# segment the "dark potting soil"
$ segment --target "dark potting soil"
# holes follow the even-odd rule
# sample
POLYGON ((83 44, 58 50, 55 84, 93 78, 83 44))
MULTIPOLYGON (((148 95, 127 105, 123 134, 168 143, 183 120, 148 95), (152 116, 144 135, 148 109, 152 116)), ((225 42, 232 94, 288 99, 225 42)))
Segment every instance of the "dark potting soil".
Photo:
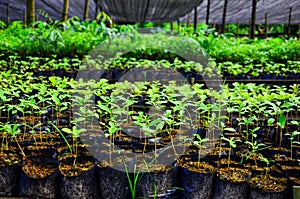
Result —
POLYGON ((250 171, 247 169, 232 167, 227 167, 225 168, 220 168, 217 172, 217 176, 215 184, 214 193, 214 199, 235 199, 237 198, 242 199, 246 199, 247 197, 247 180, 250 176, 250 171))
POLYGON ((180 186, 183 190, 180 193, 180 197, 183 199, 210 199, 212 196, 213 185, 215 173, 214 170, 208 169, 213 166, 211 166, 206 163, 203 163, 201 167, 203 168, 198 171, 199 172, 189 170, 189 169, 181 167, 179 167, 179 182, 180 186), (209 166, 204 166, 206 164, 209 166))
POLYGON ((89 170, 80 172, 80 174, 76 176, 62 176, 60 179, 60 197, 63 199, 81 199, 85 198, 92 199, 97 199, 98 197, 97 188, 94 174, 95 172, 95 166, 93 166, 89 168, 89 170))
POLYGON ((250 179, 249 183, 250 189, 250 195, 249 199, 257 199, 255 198, 264 199, 273 199, 273 198, 277 199, 286 198, 287 180, 285 177, 275 177, 269 174, 267 175, 262 175, 264 174, 260 175, 254 176, 250 179))
POLYGON ((175 193, 174 188, 179 186, 178 185, 177 178, 178 170, 178 166, 176 165, 171 165, 167 167, 162 167, 163 169, 152 171, 141 171, 144 173, 140 173, 137 185, 137 192, 138 198, 154 198, 156 197, 154 196, 159 196, 155 198, 161 198, 167 199, 175 197, 172 193, 175 193))
POLYGON ((129 186, 129 182, 126 173, 122 171, 116 170, 110 167, 97 165, 96 170, 96 181, 98 186, 100 199, 101 198, 105 199, 107 198, 122 199, 126 199, 131 197, 130 189, 129 186))
POLYGON ((291 198, 287 198, 284 192, 278 193, 268 193, 262 192, 258 190, 256 190, 250 189, 249 199, 289 199, 291 198))
POLYGON ((26 160, 22 164, 22 169, 20 181, 19 186, 19 196, 25 197, 54 199, 58 197, 58 188, 57 183, 59 171, 58 173, 58 166, 56 161, 53 157, 49 156, 33 156, 26 160))
POLYGON ((0 196, 4 196, 6 197, 13 196, 17 193, 18 185, 18 180, 20 172, 20 165, 18 164, 14 164, 12 165, 4 166, 0 166, 0 196))

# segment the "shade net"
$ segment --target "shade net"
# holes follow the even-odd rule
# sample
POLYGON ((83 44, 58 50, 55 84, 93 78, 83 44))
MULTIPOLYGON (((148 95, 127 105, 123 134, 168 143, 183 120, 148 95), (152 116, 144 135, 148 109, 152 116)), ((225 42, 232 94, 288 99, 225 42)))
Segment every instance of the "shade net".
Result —
MULTIPOLYGON (((288 24, 289 20, 290 8, 292 8, 291 17, 291 24, 300 24, 300 0, 258 0, 257 4, 256 19, 256 24, 265 24, 266 13, 267 15, 267 24, 288 24)), ((249 24, 251 19, 252 13, 252 0, 228 0, 227 10, 226 15, 226 24, 249 24)), ((209 24, 222 24, 224 5, 225 0, 210 0, 210 7, 209 24)), ((207 8, 208 0, 204 0, 202 4, 197 7, 197 16, 198 14, 197 23, 206 23, 207 8)), ((179 20, 182 22, 187 22, 189 14, 191 17, 193 20, 194 13, 193 11, 179 20)))
MULTIPOLYGON (((194 6, 198 5, 198 16, 197 23, 206 23, 207 4, 208 0, 100 0, 99 2, 104 11, 110 14, 115 21, 126 22, 141 22, 145 21, 164 22, 173 21, 180 17, 180 22, 187 22, 189 12, 192 20, 194 14, 193 10, 194 6)), ((290 9, 292 6, 291 24, 300 24, 300 0, 258 0, 256 16, 256 24, 265 24, 265 14, 267 13, 268 24, 288 24, 290 9)), ((251 19, 252 5, 252 0, 228 0, 226 19, 226 24, 249 24, 249 20, 251 19)), ((23 14, 26 9, 26 0, 0 0, 0 20, 7 21, 7 15, 6 11, 7 7, 7 4, 10 4, 10 20, 23 20, 23 14)), ((61 20, 62 16, 63 0, 36 0, 36 11, 42 10, 48 13, 49 17, 56 20, 61 20)), ((225 0, 211 0, 209 22, 211 24, 221 24, 222 20, 224 4, 225 0)), ((83 20, 85 0, 70 0, 69 12, 68 17, 77 16, 83 20)), ((89 13, 89 19, 95 19, 95 0, 90 0, 89 13)), ((44 20, 46 19, 43 14, 36 12, 39 20, 44 20)))
POLYGON ((193 8, 201 3, 204 0, 101 0, 100 3, 104 11, 108 13, 115 21, 128 22, 150 22, 148 21, 157 22, 165 22, 177 20, 180 17, 192 11, 193 8))

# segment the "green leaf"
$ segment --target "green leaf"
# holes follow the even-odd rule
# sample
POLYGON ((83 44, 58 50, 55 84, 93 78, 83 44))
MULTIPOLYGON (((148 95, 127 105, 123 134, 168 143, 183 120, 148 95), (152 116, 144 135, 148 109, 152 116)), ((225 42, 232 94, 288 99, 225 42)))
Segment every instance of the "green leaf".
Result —
POLYGON ((291 124, 295 125, 299 125, 299 122, 297 121, 291 121, 291 124))
POLYGON ((280 114, 278 119, 278 123, 281 128, 285 128, 284 127, 286 123, 286 119, 285 115, 281 114, 280 114))
POLYGON ((101 109, 107 112, 108 113, 110 113, 112 111, 109 109, 110 108, 102 104, 98 104, 97 106, 101 109))
POLYGON ((275 119, 273 118, 269 118, 271 119, 267 119, 269 120, 267 121, 269 125, 273 124, 275 121, 275 119))
POLYGON ((233 128, 224 128, 224 131, 235 132, 237 131, 233 128))
POLYGON ((62 128, 61 130, 66 133, 72 134, 72 130, 68 128, 62 128))
POLYGON ((58 95, 52 95, 52 97, 53 101, 57 104, 60 104, 60 101, 58 97, 56 96, 58 95))
POLYGON ((162 121, 157 125, 156 130, 159 131, 157 130, 162 130, 163 126, 164 128, 165 123, 166 122, 162 121))

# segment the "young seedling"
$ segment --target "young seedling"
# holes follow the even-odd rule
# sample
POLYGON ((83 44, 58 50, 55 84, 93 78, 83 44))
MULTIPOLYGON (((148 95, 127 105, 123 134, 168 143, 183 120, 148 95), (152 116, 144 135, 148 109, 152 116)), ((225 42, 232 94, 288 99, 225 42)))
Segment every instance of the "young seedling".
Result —
POLYGON ((261 157, 259 160, 266 163, 265 172, 266 170, 265 174, 265 178, 267 176, 270 169, 270 167, 269 166, 271 162, 274 162, 274 160, 270 160, 264 157, 261 157))
POLYGON ((269 148, 269 146, 266 146, 266 145, 262 143, 258 143, 257 141, 254 141, 254 143, 247 141, 245 143, 250 146, 251 150, 246 152, 243 156, 241 162, 243 162, 245 156, 247 160, 248 159, 252 156, 255 163, 256 168, 257 166, 257 160, 258 156, 260 158, 262 155, 259 151, 269 148))
POLYGON ((290 135, 289 133, 285 134, 285 135, 289 136, 290 142, 290 156, 292 160, 293 156, 293 145, 295 144, 300 145, 300 142, 295 140, 295 139, 299 134, 300 136, 300 132, 298 131, 293 131, 290 135))
POLYGON ((15 139, 14 140, 16 143, 24 159, 27 160, 27 157, 23 150, 23 148, 21 147, 17 138, 17 135, 22 131, 19 128, 19 124, 11 124, 7 123, 3 126, 3 130, 8 133, 7 134, 11 136, 11 139, 15 139))
POLYGON ((202 148, 206 148, 207 147, 203 146, 203 143, 207 142, 209 139, 207 138, 203 138, 203 140, 199 134, 193 134, 196 138, 198 140, 193 141, 193 145, 195 145, 198 149, 198 167, 200 167, 200 162, 202 161, 200 161, 202 150, 202 148))
POLYGON ((86 131, 86 129, 78 129, 77 126, 73 126, 72 129, 66 128, 62 128, 62 131, 71 135, 72 141, 72 151, 75 156, 73 166, 76 164, 76 160, 78 156, 78 139, 81 133, 86 131))
POLYGON ((235 145, 239 142, 240 142, 242 141, 237 139, 233 137, 229 138, 231 139, 226 138, 223 136, 222 135, 221 139, 229 143, 229 148, 230 146, 228 154, 228 160, 227 165, 229 169, 230 162, 231 160, 230 156, 231 158, 231 154, 232 148, 236 148, 237 145, 235 145))
MULTIPOLYGON (((284 116, 286 115, 280 114, 278 118, 278 123, 277 123, 280 128, 280 132, 279 145, 281 148, 282 144, 283 130, 285 127, 286 121, 286 117, 284 116)), ((276 136, 277 138, 277 135, 276 136)))

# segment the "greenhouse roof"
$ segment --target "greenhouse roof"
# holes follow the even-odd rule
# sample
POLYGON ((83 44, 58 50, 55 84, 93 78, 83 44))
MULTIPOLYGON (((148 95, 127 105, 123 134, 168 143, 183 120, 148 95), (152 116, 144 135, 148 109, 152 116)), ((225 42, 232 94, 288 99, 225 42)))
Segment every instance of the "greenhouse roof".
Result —
MULTIPOLYGON (((208 0, 129 0, 125 1, 121 0, 100 0, 99 2, 102 6, 105 12, 111 15, 116 21, 131 22, 154 21, 167 21, 176 20, 179 16, 181 22, 187 22, 187 13, 191 11, 193 6, 198 5, 198 23, 206 23, 207 6, 208 0), (186 4, 190 6, 183 6, 186 4)), ((291 24, 300 24, 300 0, 258 0, 256 16, 256 24, 265 24, 265 16, 267 13, 268 24, 288 24, 290 11, 292 7, 291 24)), ((226 20, 226 24, 249 24, 249 20, 251 19, 252 7, 252 0, 228 0, 226 20)), ((7 5, 10 4, 10 20, 23 20, 23 15, 26 8, 26 1, 22 0, 0 0, 0 20, 7 21, 7 5)), ((35 3, 36 10, 42 10, 48 13, 49 17, 56 20, 60 20, 62 15, 63 0, 54 1, 40 0, 36 0, 35 3)), ((225 0, 210 0, 210 9, 209 24, 221 24, 222 22, 224 5, 225 0)), ((81 0, 70 0, 68 17, 77 16, 83 19, 85 1, 81 0)), ((95 19, 95 0, 91 0, 89 7, 89 19, 95 19)), ((39 20, 45 20, 44 16, 38 12, 36 12, 39 20)), ((190 14, 192 23, 194 13, 192 11, 190 14)))
MULTIPOLYGON (((291 19, 291 24, 300 24, 300 0, 258 0, 257 4, 256 19, 256 24, 265 24, 265 16, 267 12, 267 18, 268 24, 288 24, 289 20, 290 8, 292 8, 291 19)), ((252 0, 228 0, 226 19, 226 24, 249 24, 251 19, 252 11, 252 0)), ((224 5, 225 0, 210 0, 210 9, 209 24, 222 24, 224 5)), ((198 6, 197 12, 198 16, 198 23, 206 23, 207 8, 208 0, 204 0, 202 4, 198 6)), ((186 22, 188 17, 186 16, 180 19, 181 22, 186 22)), ((192 22, 194 15, 194 11, 190 14, 192 22)))
MULTIPOLYGON (((39 20, 45 20, 45 19, 44 15, 39 13, 38 10, 42 10, 46 12, 49 16, 51 18, 55 20, 61 20, 62 18, 63 0, 55 0, 57 1, 49 0, 36 0, 35 2, 36 14, 39 20)), ((7 4, 10 4, 10 20, 23 20, 24 12, 26 9, 26 1, 24 0, 0 0, 0 20, 6 21, 7 19, 7 4)), ((69 3, 69 10, 68 17, 77 16, 83 19, 84 13, 84 11, 85 1, 81 0, 70 0, 69 3)), ((89 9, 89 18, 94 20, 95 16, 95 1, 91 0, 90 2, 89 9)))

